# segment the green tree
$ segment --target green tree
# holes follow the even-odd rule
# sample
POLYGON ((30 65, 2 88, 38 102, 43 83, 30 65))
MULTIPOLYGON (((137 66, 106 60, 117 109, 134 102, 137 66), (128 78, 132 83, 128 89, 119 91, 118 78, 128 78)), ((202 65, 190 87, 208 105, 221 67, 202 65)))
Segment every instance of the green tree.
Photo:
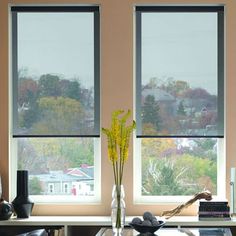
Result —
POLYGON ((185 166, 184 168, 183 166, 181 170, 176 170, 174 162, 170 159, 164 158, 161 160, 154 160, 149 162, 149 164, 148 169, 144 172, 146 176, 143 180, 143 192, 144 194, 153 195, 163 196, 170 195, 186 195, 187 190, 188 191, 187 187, 183 185, 183 178, 186 170, 185 166))
POLYGON ((61 151, 61 155, 65 157, 65 158, 69 164, 70 167, 78 167, 82 165, 83 164, 88 164, 89 166, 93 166, 94 164, 94 146, 93 139, 88 138, 86 139, 80 139, 76 138, 78 139, 64 139, 61 151))
POLYGON ((186 112, 183 104, 183 101, 181 101, 178 106, 177 113, 178 115, 182 116, 186 116, 186 112))
POLYGON ((60 87, 59 82, 60 80, 58 76, 49 74, 45 74, 47 75, 42 75, 39 80, 38 85, 39 89, 39 93, 40 97, 47 97, 52 96, 56 97, 61 95, 60 87))
POLYGON ((181 157, 176 160, 175 167, 176 169, 180 169, 183 165, 184 166, 188 169, 187 170, 185 174, 186 182, 190 186, 195 186, 192 190, 192 194, 197 191, 202 191, 203 189, 207 189, 213 193, 213 195, 217 193, 216 189, 217 183, 217 164, 216 160, 212 160, 204 158, 202 158, 199 154, 198 156, 194 156, 189 154, 183 154, 181 157))
POLYGON ((66 80, 60 80, 59 85, 60 83, 61 96, 66 97, 77 100, 81 100, 80 101, 82 104, 81 97, 81 88, 80 83, 76 80, 72 81, 66 80))
MULTIPOLYGON (((153 124, 154 127, 156 131, 160 130, 160 123, 161 123, 159 114, 160 108, 158 102, 156 101, 155 100, 154 96, 150 95, 149 95, 147 96, 146 96, 143 107, 142 116, 142 123, 145 124, 153 124)), ((145 133, 145 130, 142 131, 145 133)))
MULTIPOLYGON (((217 148, 216 150, 217 144, 217 139, 210 138, 207 138, 203 139, 193 139, 192 142, 194 142, 194 146, 193 144, 192 147, 191 154, 197 156, 207 159, 213 160, 216 161, 217 157, 217 148)), ((190 152, 185 152, 188 153, 190 152)))
POLYGON ((78 81, 71 81, 69 84, 67 91, 67 97, 71 98, 72 99, 80 100, 80 83, 79 85, 78 81))
POLYGON ((40 195, 42 192, 42 188, 40 182, 40 180, 36 177, 34 177, 30 179, 29 182, 29 194, 32 195, 40 195))

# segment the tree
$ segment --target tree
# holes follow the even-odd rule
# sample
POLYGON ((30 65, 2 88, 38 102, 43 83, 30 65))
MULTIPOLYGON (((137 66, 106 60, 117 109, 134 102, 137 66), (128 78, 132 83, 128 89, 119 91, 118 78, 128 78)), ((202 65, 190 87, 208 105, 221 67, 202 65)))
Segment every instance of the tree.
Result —
POLYGON ((59 83, 60 88, 61 92, 61 96, 66 97, 77 100, 81 100, 79 101, 82 102, 81 99, 81 88, 80 83, 76 80, 72 81, 66 80, 60 80, 59 83))
POLYGON ((82 165, 82 164, 86 164, 90 166, 94 166, 94 146, 93 139, 91 138, 81 139, 75 138, 77 139, 65 139, 61 140, 61 148, 60 155, 63 156, 66 161, 70 167, 78 167, 82 165))
MULTIPOLYGON (((18 157, 18 164, 17 168, 20 169, 26 169, 30 171, 31 172, 33 172, 34 166, 37 159, 37 154, 36 154, 34 149, 29 140, 30 139, 20 139, 20 140, 18 143, 18 147, 17 151, 18 157)), ((39 168, 39 166, 36 167, 39 168)))
POLYGON ((217 119, 217 115, 216 113, 211 111, 207 111, 207 112, 201 114, 201 116, 199 118, 199 123, 201 128, 206 129, 207 125, 216 125, 217 119))
POLYGON ((32 133, 41 134, 64 134, 62 135, 69 134, 79 134, 84 132, 88 133, 91 129, 90 127, 86 127, 85 118, 85 114, 84 110, 79 101, 70 98, 58 97, 57 98, 53 97, 44 97, 39 99, 38 103, 40 114, 40 118, 38 122, 33 125, 32 129, 32 133))
POLYGON ((177 113, 178 115, 182 116, 186 116, 185 107, 184 109, 183 101, 181 101, 178 106, 177 113))
POLYGON ((150 81, 143 87, 147 88, 152 89, 160 87, 163 83, 164 82, 160 79, 156 77, 152 77, 148 80, 150 81))
POLYGON ((170 150, 176 150, 177 148, 177 146, 174 139, 172 138, 150 138, 146 139, 143 139, 142 142, 142 155, 143 159, 160 159, 165 156, 165 153, 167 153, 169 149, 170 150))
POLYGON ((59 77, 55 75, 47 74, 46 75, 42 75, 39 80, 38 85, 39 89, 39 93, 40 97, 47 97, 52 96, 57 97, 55 96, 60 96, 61 94, 59 82, 59 77))
POLYGON ((193 89, 189 88, 188 91, 187 89, 184 95, 186 98, 195 99, 207 99, 211 96, 206 90, 201 88, 197 88, 193 89))
POLYGON ((210 191, 214 194, 216 194, 217 178, 217 161, 202 157, 201 157, 200 153, 199 155, 184 154, 181 156, 182 157, 177 159, 175 166, 176 169, 182 168, 184 165, 187 169, 187 170, 185 174, 186 182, 188 186, 195 187, 191 190, 193 195, 197 191, 202 191, 204 188, 209 190, 210 191))
POLYGON ((176 96, 182 96, 180 95, 184 94, 184 92, 188 90, 190 87, 188 83, 188 82, 180 80, 176 80, 178 81, 175 81, 175 85, 176 93, 175 91, 176 96))
POLYGON ((18 111, 19 116, 18 118, 19 124, 18 122, 19 127, 30 128, 34 122, 36 122, 38 115, 37 103, 38 95, 38 85, 36 81, 30 78, 26 78, 24 77, 19 79, 18 96, 18 111))
POLYGON ((37 82, 34 80, 30 78, 19 78, 18 93, 18 102, 19 106, 23 106, 23 104, 28 104, 30 108, 31 104, 35 103, 36 99, 37 99, 38 87, 37 82))
POLYGON ((186 168, 182 166, 181 170, 176 169, 173 160, 165 158, 161 160, 150 161, 149 164, 148 169, 144 172, 146 176, 143 180, 143 193, 145 194, 162 196, 163 195, 184 195, 188 191, 187 186, 183 185, 186 168))
MULTIPOLYGON (((156 130, 156 131, 160 130, 160 124, 161 122, 159 114, 160 108, 158 102, 156 101, 155 100, 154 96, 150 95, 146 96, 143 107, 142 116, 142 123, 145 124, 149 124, 147 123, 153 124, 153 125, 156 130)), ((142 131, 145 133, 145 130, 142 131)))
MULTIPOLYGON (((194 142, 194 145, 192 145, 191 150, 191 154, 197 156, 199 156, 205 159, 210 159, 208 160, 216 161, 217 157, 217 139, 211 138, 203 138, 201 139, 193 139, 192 142, 194 142)), ((189 153, 187 151, 186 149, 186 153, 189 153)))
POLYGON ((39 114, 38 113, 38 108, 37 104, 33 104, 30 108, 22 112, 21 117, 23 119, 19 119, 20 121, 20 127, 31 128, 33 124, 37 122, 39 114))
POLYGON ((42 188, 40 182, 40 180, 36 177, 34 177, 30 179, 29 182, 29 194, 32 195, 40 195, 42 192, 42 188))
POLYGON ((174 78, 172 77, 168 77, 170 78, 167 78, 166 82, 161 85, 160 88, 164 90, 169 93, 175 97, 181 97, 190 87, 188 82, 180 80, 174 80, 174 78))
POLYGON ((55 170, 65 170, 69 168, 75 167, 79 167, 83 164, 87 164, 93 167, 94 161, 93 139, 66 138, 52 138, 54 139, 46 138, 41 138, 40 140, 36 139, 32 139, 32 144, 34 148, 35 153, 37 153, 37 158, 34 160, 41 160, 40 168, 43 164, 44 168, 44 171, 55 170))

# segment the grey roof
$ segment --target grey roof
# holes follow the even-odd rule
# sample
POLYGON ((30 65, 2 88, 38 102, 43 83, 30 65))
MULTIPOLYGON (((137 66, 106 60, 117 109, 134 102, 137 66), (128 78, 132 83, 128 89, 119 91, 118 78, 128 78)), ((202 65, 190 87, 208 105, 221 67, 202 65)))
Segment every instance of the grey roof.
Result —
POLYGON ((63 171, 51 171, 50 173, 44 174, 31 175, 29 176, 30 178, 35 177, 37 177, 40 181, 45 182, 65 182, 78 181, 78 177, 68 175, 63 173, 63 171))
POLYGON ((71 168, 71 170, 74 170, 79 172, 83 174, 81 175, 74 175, 69 173, 69 170, 66 174, 62 171, 50 171, 49 173, 43 174, 37 174, 33 175, 32 173, 29 177, 31 178, 36 177, 41 181, 44 182, 69 182, 87 180, 93 180, 94 178, 94 167, 92 166, 88 166, 90 167, 71 168))

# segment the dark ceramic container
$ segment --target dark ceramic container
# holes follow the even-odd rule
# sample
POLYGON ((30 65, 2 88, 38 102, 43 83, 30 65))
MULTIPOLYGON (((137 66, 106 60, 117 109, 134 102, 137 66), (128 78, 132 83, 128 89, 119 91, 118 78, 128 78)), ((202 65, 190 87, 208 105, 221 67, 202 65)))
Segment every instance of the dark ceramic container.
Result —
POLYGON ((130 226, 141 234, 154 234, 155 232, 156 231, 160 229, 165 223, 164 221, 158 221, 159 223, 159 225, 155 226, 145 226, 138 224, 129 223, 130 226))
POLYGON ((28 218, 31 214, 34 204, 30 199, 29 197, 28 190, 28 171, 26 170, 18 170, 17 173, 17 194, 16 198, 12 202, 14 210, 17 216, 17 218, 28 218))
POLYGON ((0 220, 8 220, 11 216, 13 213, 13 209, 12 205, 3 199, 1 197, 0 202, 0 220))

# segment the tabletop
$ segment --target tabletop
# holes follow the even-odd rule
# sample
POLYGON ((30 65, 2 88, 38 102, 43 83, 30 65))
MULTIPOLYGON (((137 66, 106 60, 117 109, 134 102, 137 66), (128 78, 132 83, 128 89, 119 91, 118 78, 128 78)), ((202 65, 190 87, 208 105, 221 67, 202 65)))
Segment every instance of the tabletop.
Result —
MULTIPOLYGON (((151 235, 156 236, 172 236, 170 235, 179 236, 232 236, 230 229, 226 228, 163 228, 159 230, 154 234, 151 235)), ((150 235, 152 234, 140 234, 136 231, 132 229, 128 228, 125 228, 122 236, 150 235)), ((112 229, 108 228, 101 228, 99 232, 95 235, 98 236, 113 236, 112 229)))

